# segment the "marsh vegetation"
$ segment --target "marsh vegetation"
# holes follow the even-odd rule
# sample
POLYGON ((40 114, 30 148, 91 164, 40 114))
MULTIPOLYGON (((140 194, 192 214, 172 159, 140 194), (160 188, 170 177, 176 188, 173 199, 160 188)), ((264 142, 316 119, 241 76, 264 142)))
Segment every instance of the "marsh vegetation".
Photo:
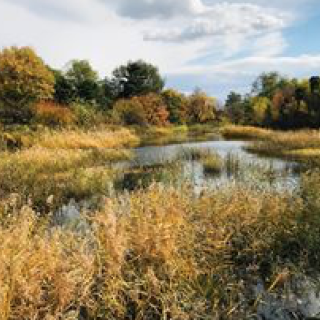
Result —
POLYGON ((130 62, 114 70, 111 78, 100 79, 87 61, 73 60, 65 71, 50 69, 32 49, 11 47, 0 51, 0 320, 121 320, 302 319, 319 316, 320 306, 318 295, 320 255, 320 137, 319 124, 320 79, 310 81, 282 78, 278 73, 264 74, 255 81, 251 95, 243 96, 231 93, 222 111, 217 100, 198 89, 188 96, 172 89, 164 89, 164 81, 156 67, 142 61, 130 62))

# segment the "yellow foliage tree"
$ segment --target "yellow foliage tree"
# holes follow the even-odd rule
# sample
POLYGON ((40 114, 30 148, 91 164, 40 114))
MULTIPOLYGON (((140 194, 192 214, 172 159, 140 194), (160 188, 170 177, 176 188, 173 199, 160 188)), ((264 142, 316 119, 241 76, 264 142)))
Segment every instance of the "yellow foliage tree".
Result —
POLYGON ((204 92, 197 90, 189 97, 188 109, 187 112, 187 116, 188 122, 193 123, 203 123, 211 121, 216 118, 217 107, 217 103, 215 99, 206 95, 204 92))
POLYGON ((268 108, 271 104, 270 100, 266 97, 261 97, 257 96, 259 97, 254 97, 252 102, 253 102, 254 119, 253 119, 256 125, 262 125, 265 120, 268 108))
POLYGON ((41 58, 37 56, 33 49, 29 47, 24 47, 20 48, 16 47, 11 47, 0 50, 0 106, 3 114, 7 117, 14 121, 24 121, 30 110, 30 105, 36 102, 49 99, 53 96, 54 90, 54 76, 44 63, 41 58))

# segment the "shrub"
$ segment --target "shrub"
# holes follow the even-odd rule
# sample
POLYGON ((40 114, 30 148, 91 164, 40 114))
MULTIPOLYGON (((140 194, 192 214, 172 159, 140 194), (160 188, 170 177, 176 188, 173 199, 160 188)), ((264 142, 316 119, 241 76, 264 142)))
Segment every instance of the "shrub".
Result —
POLYGON ((121 100, 116 103, 114 107, 114 113, 115 119, 120 120, 123 124, 132 125, 130 124, 144 125, 148 125, 163 126, 168 124, 168 118, 169 114, 164 103, 160 95, 154 94, 148 94, 148 95, 136 97, 130 98, 132 99, 121 100))
POLYGON ((125 125, 146 125, 147 121, 142 105, 131 100, 128 100, 122 99, 115 103, 113 117, 117 123, 118 122, 119 122, 125 125))
POLYGON ((34 108, 34 120, 39 123, 50 126, 68 125, 74 123, 75 117, 71 110, 66 107, 57 104, 52 102, 41 102, 36 104, 34 108))
POLYGON ((73 112, 75 117, 75 121, 78 126, 85 127, 91 127, 104 122, 106 121, 106 117, 94 107, 91 105, 78 103, 74 103, 73 105, 72 103, 71 109, 73 112))

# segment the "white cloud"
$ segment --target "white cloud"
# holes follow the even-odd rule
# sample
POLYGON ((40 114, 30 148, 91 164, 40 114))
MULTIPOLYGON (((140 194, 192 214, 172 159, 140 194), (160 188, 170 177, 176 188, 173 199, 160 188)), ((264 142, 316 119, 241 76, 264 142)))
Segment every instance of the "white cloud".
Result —
POLYGON ((310 75, 320 72, 320 55, 310 55, 304 54, 296 57, 290 56, 252 56, 240 59, 231 60, 209 66, 200 66, 202 65, 194 66, 184 67, 174 72, 177 75, 201 75, 213 78, 219 78, 223 77, 227 81, 228 78, 258 75, 259 73, 277 70, 287 75, 292 76, 299 74, 304 75, 310 75))
POLYGON ((288 45, 281 32, 273 32, 265 35, 261 37, 258 37, 256 41, 253 44, 251 50, 252 48, 252 55, 254 56, 258 56, 267 57, 280 55, 287 47, 288 45))
MULTIPOLYGON (((201 0, 135 0, 117 0, 116 9, 118 13, 124 16, 135 19, 161 18, 166 19, 178 16, 201 14, 204 10, 205 12, 206 7, 201 0)), ((107 3, 111 1, 105 0, 103 2, 107 3)))
POLYGON ((232 4, 224 3, 208 7, 200 14, 194 14, 192 18, 188 18, 175 24, 169 24, 167 28, 162 28, 155 31, 149 31, 145 33, 144 40, 155 41, 161 41, 176 42, 194 40, 199 38, 208 37, 225 36, 238 34, 251 35, 264 33, 282 29, 289 23, 289 16, 282 13, 278 13, 256 5, 248 4, 232 4))

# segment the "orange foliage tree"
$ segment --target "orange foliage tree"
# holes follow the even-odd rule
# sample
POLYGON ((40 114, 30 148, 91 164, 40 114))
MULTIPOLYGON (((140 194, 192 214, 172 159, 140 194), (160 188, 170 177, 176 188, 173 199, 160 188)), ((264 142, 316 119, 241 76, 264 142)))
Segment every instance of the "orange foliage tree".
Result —
POLYGON ((0 105, 2 113, 9 117, 14 121, 24 121, 26 116, 30 114, 30 109, 29 108, 32 103, 52 98, 54 91, 54 76, 44 63, 41 58, 37 56, 33 49, 26 47, 19 48, 17 47, 11 47, 0 50, 0 105))
POLYGON ((125 124, 152 125, 159 126, 163 126, 168 124, 168 118, 169 114, 165 105, 161 97, 157 94, 150 93, 150 94, 142 96, 137 96, 130 99, 122 99, 117 102, 114 107, 114 111, 115 117, 125 124))
POLYGON ((75 116, 69 108, 59 105, 53 102, 44 102, 46 101, 36 104, 33 109, 35 121, 42 124, 50 126, 55 126, 62 125, 62 126, 71 124, 75 122, 75 116))
POLYGON ((188 122, 193 123, 205 123, 213 120, 216 118, 217 108, 217 104, 215 99, 206 95, 203 91, 196 90, 189 98, 187 113, 186 117, 187 115, 188 122))

